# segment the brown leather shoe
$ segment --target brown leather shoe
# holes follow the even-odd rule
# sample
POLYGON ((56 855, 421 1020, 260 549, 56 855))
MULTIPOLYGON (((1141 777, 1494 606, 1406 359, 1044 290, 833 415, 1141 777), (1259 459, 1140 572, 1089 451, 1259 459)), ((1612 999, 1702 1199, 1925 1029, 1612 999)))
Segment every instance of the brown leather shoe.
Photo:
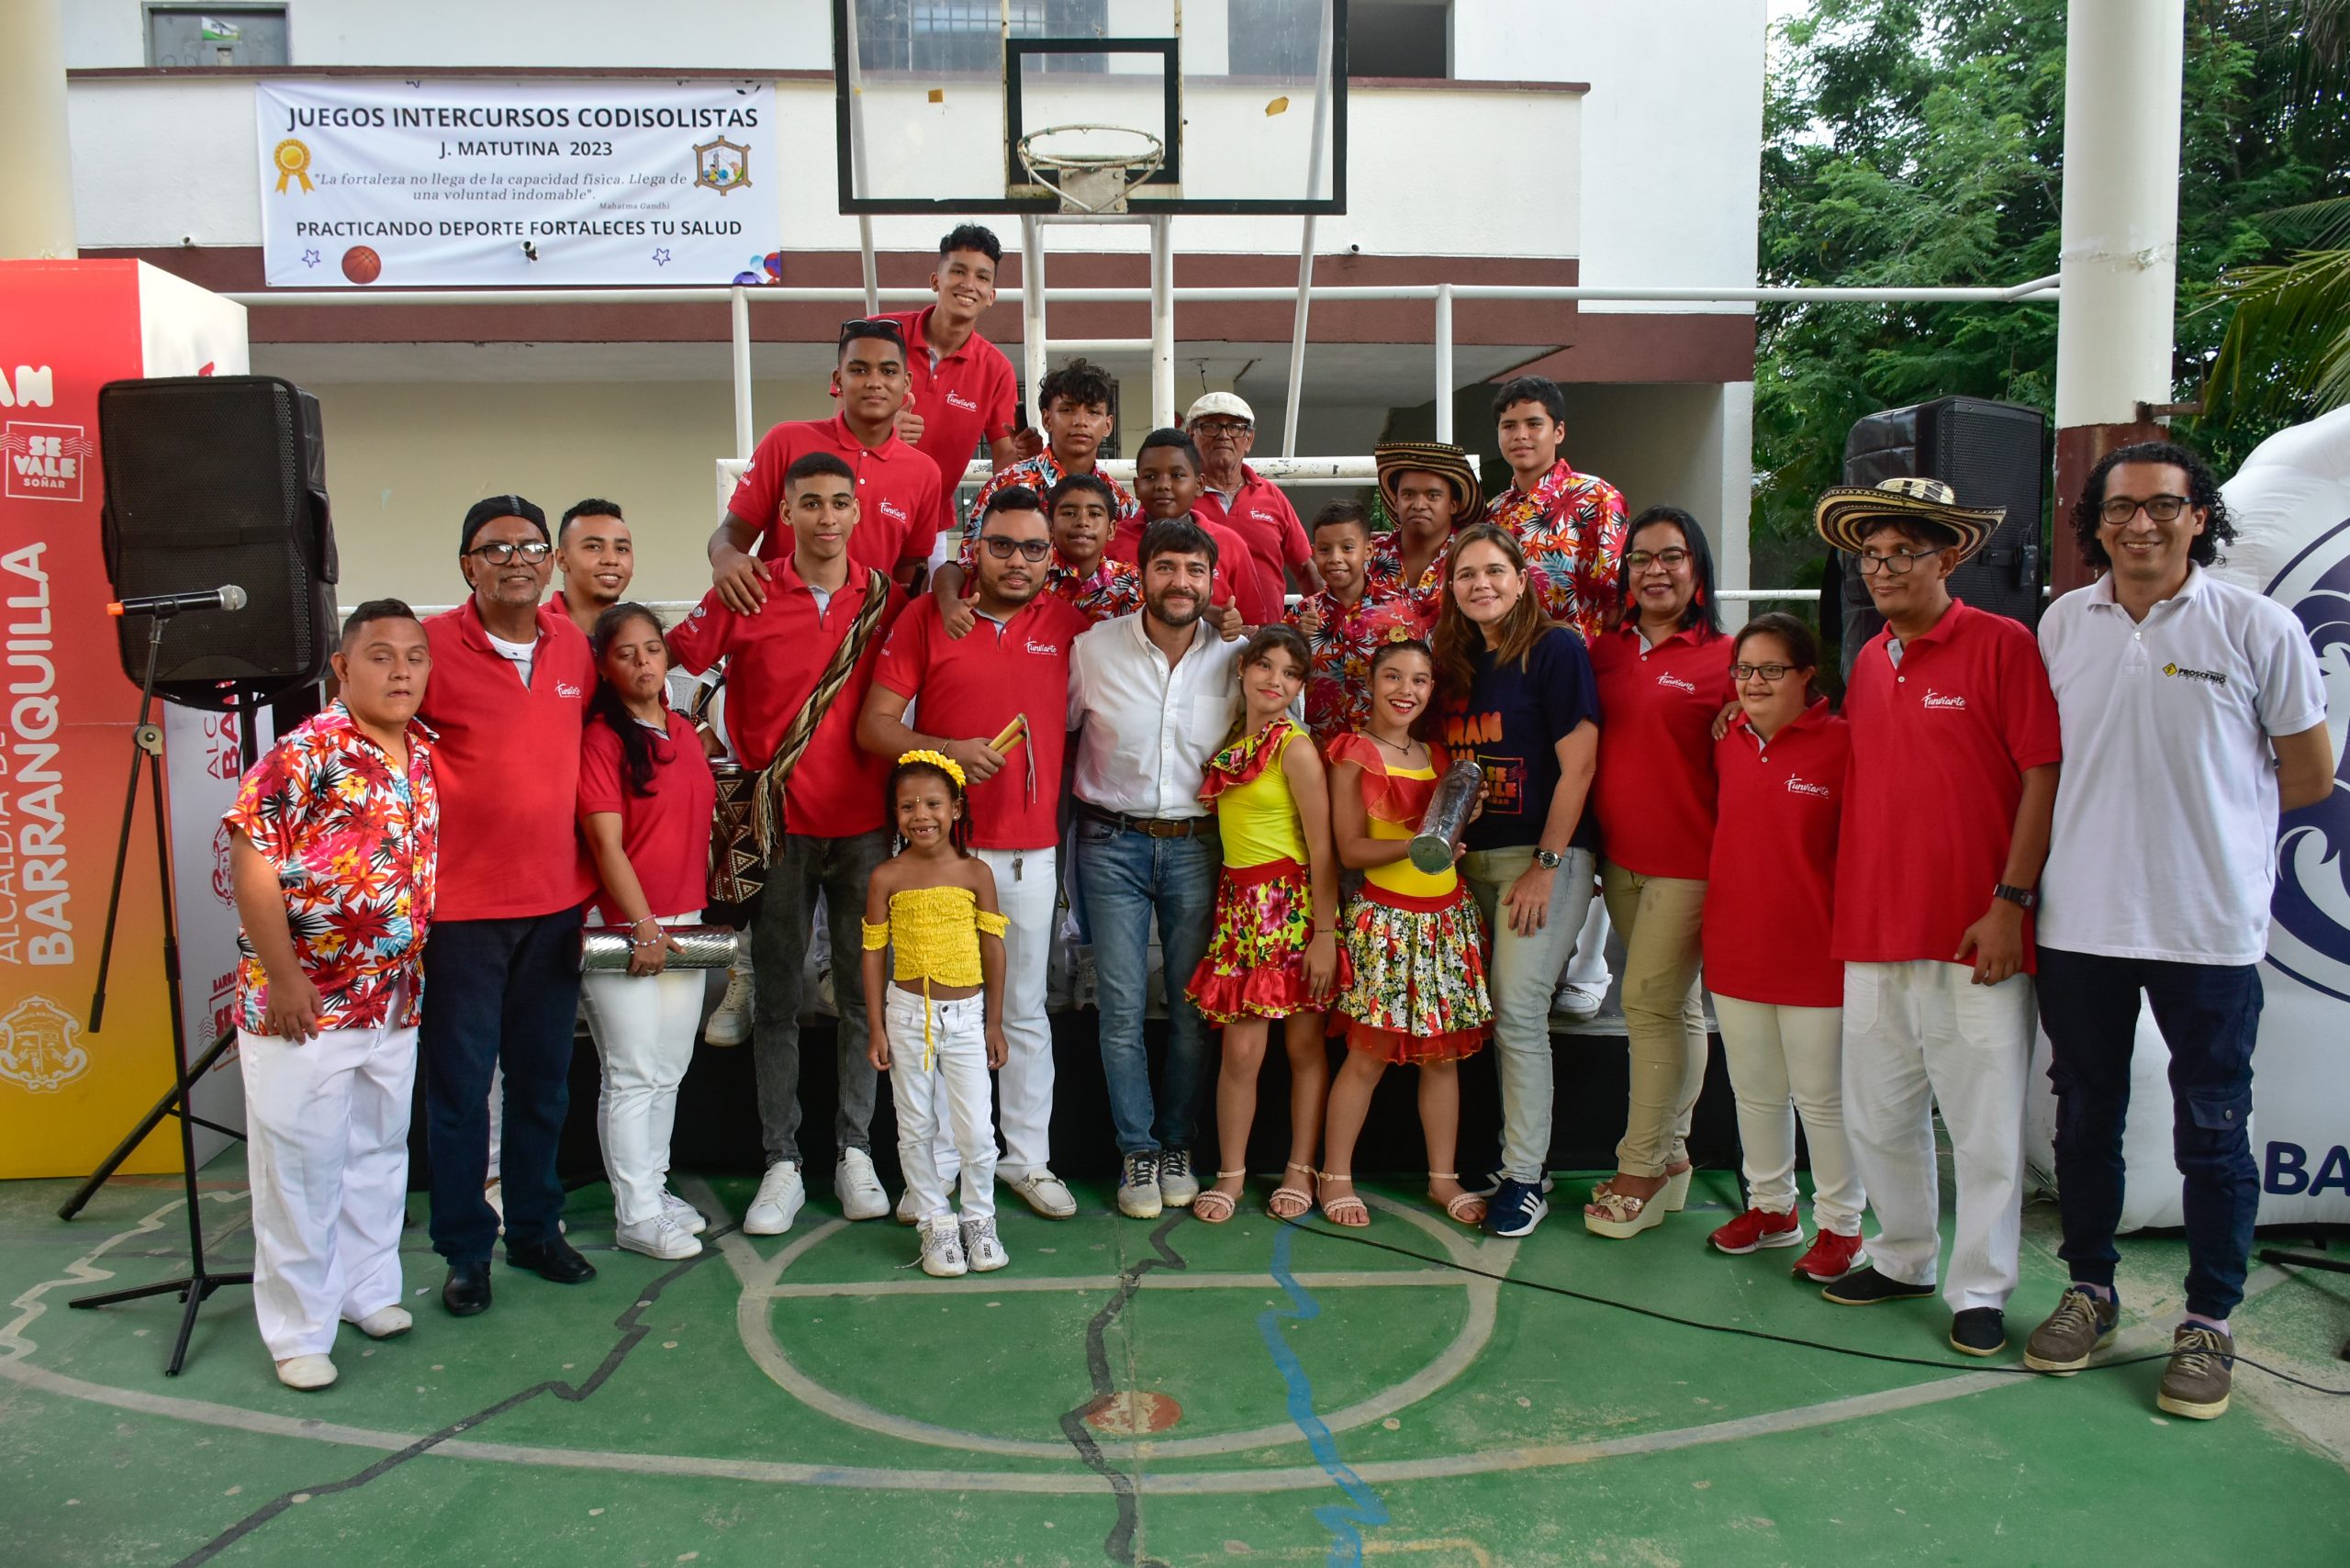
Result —
POLYGON ((2225 1413, 2230 1404, 2233 1351, 2232 1336, 2191 1322, 2178 1327, 2170 1358, 2159 1387, 2156 1404, 2165 1413, 2193 1419, 2211 1419, 2225 1413))

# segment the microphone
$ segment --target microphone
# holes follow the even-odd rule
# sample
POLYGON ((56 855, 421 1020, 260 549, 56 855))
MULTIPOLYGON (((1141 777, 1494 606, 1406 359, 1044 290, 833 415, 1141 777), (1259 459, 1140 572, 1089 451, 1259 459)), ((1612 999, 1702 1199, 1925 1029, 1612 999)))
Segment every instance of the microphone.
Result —
POLYGON ((112 616, 143 615, 162 619, 185 611, 241 610, 248 601, 248 596, 241 587, 232 584, 207 591, 131 597, 107 604, 107 613, 112 616))

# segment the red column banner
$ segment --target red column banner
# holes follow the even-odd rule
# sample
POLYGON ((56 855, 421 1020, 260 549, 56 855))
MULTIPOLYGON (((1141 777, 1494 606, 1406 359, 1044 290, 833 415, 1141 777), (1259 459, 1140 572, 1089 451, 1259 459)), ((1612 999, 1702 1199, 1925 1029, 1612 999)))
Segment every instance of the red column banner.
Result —
MULTIPOLYGON (((123 879, 125 891, 103 1032, 87 1026, 138 699, 120 668, 101 544, 103 487, 95 400, 101 385, 120 378, 245 369, 242 309, 135 262, 0 262, 0 1177, 79 1174, 92 1168, 172 1083, 171 1039, 162 968, 162 919, 149 801, 143 788, 123 879)), ((176 1135, 165 1130, 149 1138, 123 1170, 151 1172, 177 1168, 176 1135)))

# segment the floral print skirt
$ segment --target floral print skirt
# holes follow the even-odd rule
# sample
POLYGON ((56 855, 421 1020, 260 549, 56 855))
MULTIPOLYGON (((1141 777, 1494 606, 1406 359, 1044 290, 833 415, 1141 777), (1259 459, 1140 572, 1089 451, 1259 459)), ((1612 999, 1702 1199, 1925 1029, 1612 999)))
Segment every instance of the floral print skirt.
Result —
POLYGON ((1393 892, 1366 881, 1340 914, 1339 936, 1352 972, 1332 1020, 1334 1034, 1343 1027, 1348 1046, 1394 1064, 1459 1060, 1480 1050, 1491 1029, 1494 1013, 1486 983, 1483 917, 1465 885, 1446 895, 1418 897, 1393 892))
POLYGON ((1204 1017, 1219 1025, 1249 1017, 1273 1019, 1319 1010, 1345 990, 1349 979, 1346 945, 1341 935, 1332 999, 1314 1000, 1306 980, 1305 955, 1312 937, 1312 904, 1308 873, 1298 862, 1285 858, 1252 867, 1224 867, 1216 893, 1214 926, 1208 951, 1191 979, 1186 991, 1204 1017))

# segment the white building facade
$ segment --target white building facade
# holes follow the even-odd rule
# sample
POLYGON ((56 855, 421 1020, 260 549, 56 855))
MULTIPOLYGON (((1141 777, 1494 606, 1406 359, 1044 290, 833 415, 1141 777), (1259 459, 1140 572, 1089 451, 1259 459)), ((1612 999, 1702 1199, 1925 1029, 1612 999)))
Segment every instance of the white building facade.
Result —
MULTIPOLYGON (((1765 0, 1689 0, 1639 6, 1585 0, 1351 0, 1348 211, 1317 221, 1316 285, 1751 288, 1755 279, 1765 0)), ((788 286, 854 287, 861 278, 857 220, 839 212, 829 2, 552 0, 308 0, 210 6, 74 0, 64 10, 76 231, 84 256, 135 256, 225 294, 264 295, 254 84, 272 77, 754 79, 773 84, 779 165, 751 197, 788 286)), ((250 316, 252 369, 294 379, 321 398, 346 599, 383 593, 442 603, 461 593, 450 551, 455 521, 479 495, 518 490, 554 511, 587 495, 619 499, 637 529, 641 597, 683 599, 708 586, 699 547, 711 524, 713 463, 735 454, 730 313, 722 289, 706 304, 387 305, 362 309, 256 304, 250 316)), ((1754 343, 1751 306, 1473 299, 1455 304, 1451 385, 1456 438, 1494 464, 1490 401, 1497 381, 1528 369, 1560 381, 1569 398, 1569 459, 1622 487, 1631 505, 1685 505, 1714 532, 1725 587, 1744 586, 1754 343)), ((1363 455, 1382 437, 1427 438, 1436 431, 1435 312, 1428 299, 1326 300, 1312 307, 1296 453, 1363 455)), ((1173 315, 1178 407, 1207 388, 1237 389, 1258 413, 1259 455, 1282 450, 1292 304, 1178 304, 1173 315)), ((755 423, 829 414, 826 377, 837 325, 857 304, 761 303, 751 312, 755 423)), ((1171 220, 1176 286, 1295 286, 1303 221, 1295 217, 1181 216, 1171 220)), ((1147 243, 1138 229, 1053 230, 1048 289, 1146 285, 1147 243)), ((948 216, 872 219, 883 286, 921 286, 948 216)), ((1143 305, 1055 305, 1052 339, 1136 341, 1149 332, 1143 305)), ((1144 353, 1096 353, 1121 382, 1121 449, 1130 453, 1148 421, 1150 374, 1144 353)), ((1005 240, 1004 286, 1020 282, 1018 218, 973 214, 1005 240)), ((1020 308, 1006 302, 982 326, 1019 364, 1020 308)), ((1299 488, 1291 498, 1307 515, 1332 492, 1299 488)))

